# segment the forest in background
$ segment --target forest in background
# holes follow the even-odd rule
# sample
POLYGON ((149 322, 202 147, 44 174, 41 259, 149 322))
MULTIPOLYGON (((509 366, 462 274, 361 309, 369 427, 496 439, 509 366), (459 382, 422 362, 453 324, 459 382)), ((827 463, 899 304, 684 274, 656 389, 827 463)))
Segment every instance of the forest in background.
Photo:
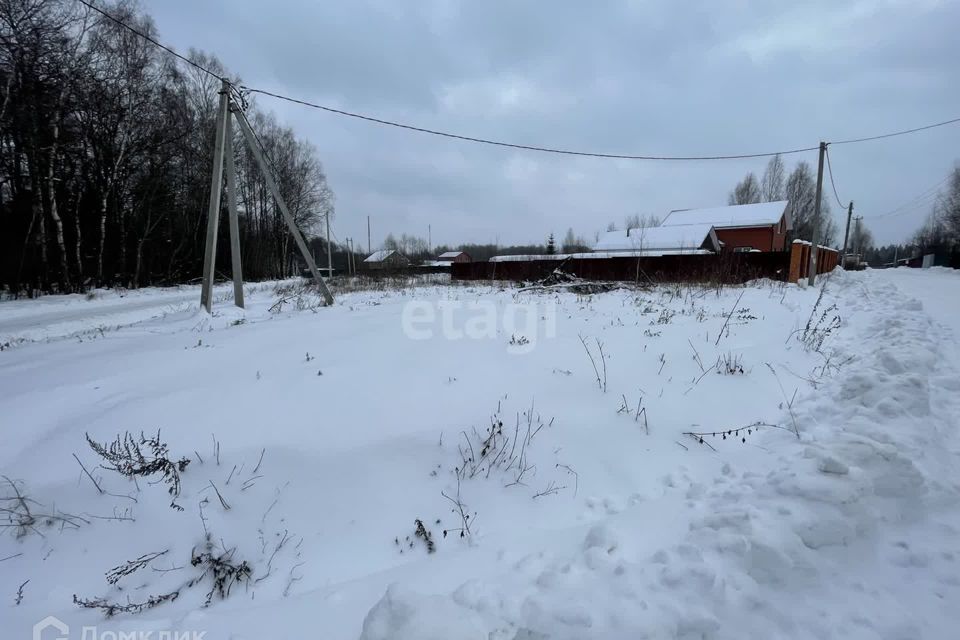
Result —
MULTIPOLYGON (((171 56, 121 26, 70 0, 0 0, 0 288, 14 294, 82 291, 93 286, 165 285, 195 280, 201 274, 219 81, 200 70, 177 64, 171 56)), ((236 134, 234 141, 241 215, 240 234, 245 279, 282 278, 296 271, 292 239, 248 148, 236 134)), ((334 208, 334 198, 315 147, 278 123, 274 116, 251 105, 246 112, 273 165, 280 190, 301 229, 309 234, 334 208)), ((150 36, 157 36, 153 21, 131 2, 102 3, 106 11, 150 36)), ((225 77, 229 73, 214 56, 191 50, 187 57, 225 77)), ((220 224, 220 264, 227 264, 226 224, 220 224)))

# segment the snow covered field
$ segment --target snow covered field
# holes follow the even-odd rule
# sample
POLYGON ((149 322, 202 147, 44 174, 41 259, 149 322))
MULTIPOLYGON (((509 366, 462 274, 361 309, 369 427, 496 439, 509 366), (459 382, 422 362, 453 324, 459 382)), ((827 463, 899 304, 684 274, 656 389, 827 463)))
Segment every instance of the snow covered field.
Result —
POLYGON ((206 638, 522 639, 625 638, 954 638, 960 621, 960 272, 901 269, 832 275, 815 311, 820 290, 767 282, 722 290, 675 287, 585 295, 473 286, 437 286, 341 294, 332 308, 270 310, 278 298, 273 285, 248 285, 248 310, 231 307, 224 287, 212 317, 197 311, 197 288, 0 302, 0 510, 0 637, 29 638, 33 625, 51 614, 69 625, 71 640, 92 626, 98 634, 204 632, 206 638), (173 460, 188 458, 176 496, 158 474, 133 481, 106 469, 84 436, 105 444, 126 433, 157 435, 173 460), (139 613, 104 614, 104 607, 135 605, 163 595, 171 599, 139 613), (230 595, 221 599, 211 558, 238 570, 221 583, 230 595))

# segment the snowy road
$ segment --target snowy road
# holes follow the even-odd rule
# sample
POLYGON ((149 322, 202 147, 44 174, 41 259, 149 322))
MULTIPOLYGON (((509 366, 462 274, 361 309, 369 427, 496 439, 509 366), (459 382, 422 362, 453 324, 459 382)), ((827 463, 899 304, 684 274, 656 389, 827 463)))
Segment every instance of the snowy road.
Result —
MULTIPOLYGON (((98 290, 90 297, 78 294, 59 296, 48 296, 33 300, 27 299, 0 301, 0 344, 51 340, 93 333, 101 330, 115 330, 180 312, 196 310, 199 305, 200 287, 185 285, 178 287, 145 289, 128 291, 98 290)), ((215 287, 214 296, 220 302, 233 298, 230 284, 220 284, 215 287)), ((248 285, 247 289, 254 291, 271 283, 260 285, 248 285)))
POLYGON ((132 300, 117 299, 109 303, 93 305, 78 301, 74 304, 55 304, 43 305, 50 299, 41 299, 39 304, 24 303, 21 301, 2 303, 7 305, 24 307, 0 315, 0 336, 21 336, 35 330, 46 336, 55 337, 62 332, 57 330, 67 326, 83 329, 103 325, 119 325, 123 318, 143 319, 161 316, 166 309, 190 302, 197 303, 196 293, 177 293, 163 293, 132 300))
MULTIPOLYGON (((816 310, 817 290, 766 284, 740 289, 621 291, 592 296, 522 294, 483 286, 360 292, 341 296, 334 308, 268 313, 275 296, 268 286, 250 292, 245 313, 220 302, 212 318, 195 310, 196 292, 138 291, 122 301, 55 298, 0 306, 0 327, 25 340, 0 353, 0 474, 18 482, 38 513, 76 514, 78 526, 5 527, 22 536, 0 534, 0 593, 12 594, 29 578, 22 604, 0 603, 7 638, 27 638, 32 624, 47 615, 104 631, 205 631, 207 640, 312 636, 348 640, 664 638, 741 640, 745 638, 950 639, 960 625, 960 424, 959 274, 935 269, 836 273, 816 310), (106 442, 123 433, 159 430, 173 455, 189 457, 175 511, 165 486, 144 478, 136 484, 102 468, 83 436, 106 442), (251 563, 254 579, 203 609, 203 589, 190 588, 192 551, 204 547, 207 532, 216 548, 251 563), (177 600, 105 621, 101 611, 75 607, 72 595, 124 603, 142 601, 181 588, 177 600), (436 311, 433 336, 413 340, 403 324, 411 300, 436 311), (483 339, 454 338, 474 309, 490 311, 498 330, 483 339), (151 552, 163 558, 115 584, 103 580, 108 569, 151 552), (119 328, 90 339, 44 341, 42 321, 80 333, 105 325, 119 328), (831 328, 813 350, 796 338, 810 321, 831 328), (446 496, 459 496, 472 520, 470 536, 459 537, 462 521, 446 496), (719 376, 712 367, 732 358, 743 365, 743 372, 719 376), (503 321, 516 306, 533 311, 528 322, 503 321), (72 455, 91 469, 106 493, 98 494, 72 455), (418 518, 433 538, 435 554, 414 531, 418 518), (519 336, 534 342, 523 354, 511 351, 519 336), (684 431, 707 432, 702 445, 684 431), (555 310, 556 335, 544 333, 555 310), (476 474, 456 480, 480 458, 476 474), (498 422, 496 445, 484 446, 498 422), (512 459, 511 438, 524 460, 512 459)), ((12 491, 0 481, 0 501, 12 491)))

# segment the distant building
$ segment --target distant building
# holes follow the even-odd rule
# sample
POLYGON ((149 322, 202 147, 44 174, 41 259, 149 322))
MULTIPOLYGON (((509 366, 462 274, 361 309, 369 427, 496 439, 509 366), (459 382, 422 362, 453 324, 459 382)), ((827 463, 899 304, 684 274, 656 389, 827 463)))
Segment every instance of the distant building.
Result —
POLYGON ((400 253, 394 250, 378 250, 366 258, 363 262, 364 267, 371 270, 388 269, 404 267, 409 264, 408 259, 400 253))
POLYGON ((656 256, 686 254, 720 253, 721 246, 716 232, 711 224, 688 224, 690 225, 663 226, 629 229, 625 231, 613 231, 603 234, 594 247, 594 252, 613 253, 628 252, 632 255, 652 257, 656 256))
POLYGON ((442 254, 437 258, 436 262, 447 263, 451 263, 455 262, 459 263, 464 262, 471 262, 471 257, 466 252, 460 251, 449 251, 442 254))
POLYGON ((789 201, 773 202, 697 209, 673 210, 664 219, 660 228, 707 224, 712 225, 724 251, 742 252, 747 251, 758 251, 767 252, 786 250, 786 232, 792 228, 792 224, 788 209, 789 201))

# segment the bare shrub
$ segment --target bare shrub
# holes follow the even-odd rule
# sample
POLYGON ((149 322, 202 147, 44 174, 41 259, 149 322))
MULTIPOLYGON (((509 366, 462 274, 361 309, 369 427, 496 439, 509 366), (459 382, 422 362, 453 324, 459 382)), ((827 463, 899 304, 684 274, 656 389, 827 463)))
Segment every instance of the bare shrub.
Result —
MULTIPOLYGON (((233 586, 241 582, 248 582, 253 572, 247 561, 235 562, 233 558, 236 549, 225 550, 221 553, 217 553, 209 533, 202 548, 199 552, 195 549, 191 552, 190 564, 200 572, 179 587, 166 593, 148 596, 144 601, 134 602, 129 600, 125 603, 113 602, 102 597, 84 598, 73 594, 73 602, 82 608, 100 609, 108 618, 120 613, 139 613, 177 599, 184 590, 192 588, 209 579, 211 584, 210 590, 206 594, 203 606, 209 606, 215 597, 226 599, 229 595, 233 586)), ((124 563, 107 572, 107 581, 111 584, 144 568, 154 559, 168 552, 146 554, 135 560, 124 563)))
POLYGON ((497 412, 490 418, 490 425, 482 434, 474 428, 469 434, 466 430, 461 432, 462 441, 458 442, 459 464, 454 468, 458 479, 470 479, 481 476, 488 478, 495 472, 506 475, 512 480, 505 486, 522 485, 526 474, 532 471, 534 467, 529 460, 529 448, 537 434, 544 428, 552 425, 553 419, 546 423, 531 405, 529 410, 517 414, 513 434, 504 424, 501 414, 501 408, 498 404, 497 412))
POLYGON ((600 369, 598 369, 594 355, 583 336, 579 334, 579 338, 589 358, 594 370, 598 388, 605 393, 607 388, 607 379, 606 356, 603 350, 603 343, 598 339, 594 339, 597 347, 599 358, 602 364, 602 379, 600 369))
POLYGON ((820 310, 827 288, 826 283, 821 289, 803 331, 799 333, 798 339, 808 351, 820 352, 826 339, 837 329, 841 326, 842 322, 836 303, 820 310))
POLYGON ((291 307, 299 311, 304 311, 308 310, 313 312, 322 307, 326 306, 326 300, 318 285, 312 281, 307 282, 286 283, 275 286, 274 293, 279 297, 269 309, 269 313, 280 313, 286 307, 291 307))
POLYGON ((733 375, 744 375, 745 371, 742 362, 742 356, 733 354, 728 351, 726 355, 719 356, 715 368, 718 374, 733 375))
POLYGON ((5 476, 1 476, 4 482, 5 490, 0 496, 0 529, 9 530, 14 537, 18 539, 22 538, 33 532, 43 537, 40 527, 51 527, 59 525, 61 530, 68 528, 76 529, 91 522, 85 518, 60 511, 55 508, 47 509, 42 504, 26 495, 21 482, 16 482, 5 476))
POLYGON ((190 462, 188 458, 183 457, 176 461, 170 459, 167 444, 160 441, 159 429, 156 436, 146 437, 143 433, 137 438, 129 432, 117 437, 112 443, 104 444, 94 441, 89 434, 85 434, 89 447, 107 463, 100 467, 134 479, 138 476, 148 477, 159 473, 161 482, 168 486, 168 492, 172 497, 170 506, 176 510, 184 509, 175 503, 180 494, 181 484, 180 473, 184 471, 190 462))

